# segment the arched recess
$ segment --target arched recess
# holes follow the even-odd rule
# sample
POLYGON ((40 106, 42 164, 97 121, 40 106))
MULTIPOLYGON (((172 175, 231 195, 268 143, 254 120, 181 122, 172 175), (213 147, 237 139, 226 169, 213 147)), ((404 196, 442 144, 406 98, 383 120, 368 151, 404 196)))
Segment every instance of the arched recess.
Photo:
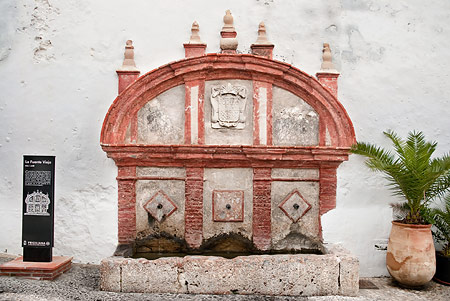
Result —
POLYGON ((125 144, 125 138, 128 126, 139 110, 150 100, 167 90, 176 86, 184 84, 189 81, 203 81, 223 79, 237 79, 258 81, 269 83, 289 91, 303 99, 318 112, 321 122, 321 136, 325 135, 325 127, 329 134, 330 142, 327 146, 335 148, 346 148, 355 142, 355 135, 352 123, 345 109, 337 99, 313 77, 288 64, 257 56, 246 54, 235 55, 217 54, 209 54, 204 56, 185 59, 165 65, 149 72, 142 76, 119 95, 112 104, 104 120, 101 135, 101 144, 107 146, 125 144))

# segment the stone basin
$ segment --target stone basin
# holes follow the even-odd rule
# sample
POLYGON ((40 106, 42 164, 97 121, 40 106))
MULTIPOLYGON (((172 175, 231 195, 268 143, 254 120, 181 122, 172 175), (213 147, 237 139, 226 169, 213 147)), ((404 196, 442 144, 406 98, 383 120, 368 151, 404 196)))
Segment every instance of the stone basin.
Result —
POLYGON ((149 293, 200 294, 249 294, 299 296, 314 296, 333 295, 354 296, 358 295, 359 269, 358 259, 340 246, 336 245, 328 245, 324 255, 308 254, 292 254, 239 256, 231 259, 215 256, 201 256, 163 257, 155 260, 126 258, 115 256, 104 259, 101 263, 101 290, 118 292, 149 293))

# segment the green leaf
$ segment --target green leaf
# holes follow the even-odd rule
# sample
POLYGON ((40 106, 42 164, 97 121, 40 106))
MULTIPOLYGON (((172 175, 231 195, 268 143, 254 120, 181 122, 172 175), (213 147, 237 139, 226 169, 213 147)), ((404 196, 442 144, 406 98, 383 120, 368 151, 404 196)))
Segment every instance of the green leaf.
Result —
POLYGON ((359 142, 352 146, 350 152, 367 157, 365 163, 371 170, 383 173, 389 184, 389 188, 393 195, 404 198, 407 207, 410 211, 405 221, 412 223, 420 223, 424 222, 421 213, 426 204, 431 200, 444 195, 444 193, 450 189, 450 155, 445 155, 439 158, 431 158, 437 147, 437 142, 426 141, 424 134, 419 131, 415 131, 409 132, 405 141, 392 130, 388 130, 383 133, 391 142, 395 152, 388 150, 370 143, 363 142, 359 142))

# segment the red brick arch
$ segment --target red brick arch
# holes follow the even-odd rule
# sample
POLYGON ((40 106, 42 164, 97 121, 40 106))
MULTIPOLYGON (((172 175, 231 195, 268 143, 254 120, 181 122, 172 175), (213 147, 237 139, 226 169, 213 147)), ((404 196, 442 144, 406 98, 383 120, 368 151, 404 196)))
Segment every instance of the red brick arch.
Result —
POLYGON ((149 72, 141 77, 121 93, 112 104, 104 120, 101 136, 101 145, 120 145, 124 144, 127 129, 130 122, 141 108, 150 100, 167 90, 176 86, 184 84, 188 81, 204 81, 222 79, 235 79, 250 80, 269 83, 289 91, 303 99, 316 110, 320 117, 321 136, 325 136, 325 127, 328 129, 332 147, 348 147, 355 142, 355 135, 352 123, 345 109, 337 99, 313 77, 288 64, 249 54, 232 55, 220 54, 209 54, 204 56, 185 59, 165 65, 149 72))

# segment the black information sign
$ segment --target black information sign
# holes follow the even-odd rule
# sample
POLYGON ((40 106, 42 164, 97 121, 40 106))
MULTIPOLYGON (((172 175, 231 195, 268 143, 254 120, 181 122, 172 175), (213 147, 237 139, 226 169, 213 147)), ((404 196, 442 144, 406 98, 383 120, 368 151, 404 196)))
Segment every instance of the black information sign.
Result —
POLYGON ((23 194, 22 238, 22 247, 24 248, 23 261, 30 261, 48 262, 52 261, 52 251, 54 236, 54 186, 55 164, 55 156, 30 156, 24 155, 23 194))

